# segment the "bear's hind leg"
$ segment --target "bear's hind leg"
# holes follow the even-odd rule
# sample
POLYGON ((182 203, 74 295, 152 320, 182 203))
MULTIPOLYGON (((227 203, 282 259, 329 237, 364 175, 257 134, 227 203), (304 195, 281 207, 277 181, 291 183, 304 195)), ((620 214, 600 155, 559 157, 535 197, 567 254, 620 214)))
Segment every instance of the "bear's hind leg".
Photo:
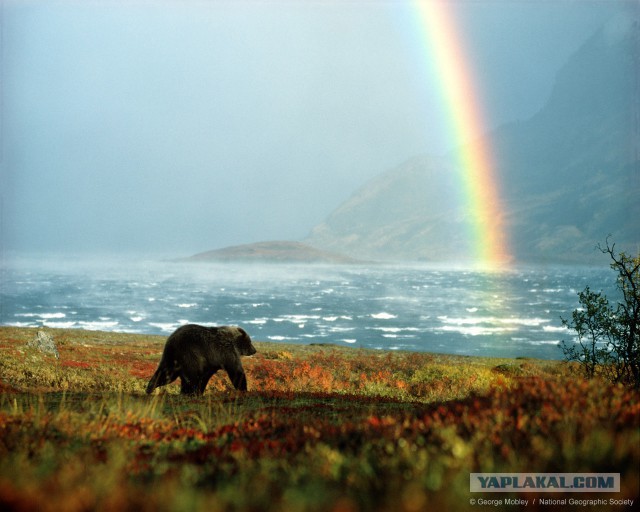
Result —
POLYGON ((198 390, 200 395, 202 395, 205 393, 206 387, 211 377, 212 376, 206 376, 208 377, 201 378, 198 383, 198 390))

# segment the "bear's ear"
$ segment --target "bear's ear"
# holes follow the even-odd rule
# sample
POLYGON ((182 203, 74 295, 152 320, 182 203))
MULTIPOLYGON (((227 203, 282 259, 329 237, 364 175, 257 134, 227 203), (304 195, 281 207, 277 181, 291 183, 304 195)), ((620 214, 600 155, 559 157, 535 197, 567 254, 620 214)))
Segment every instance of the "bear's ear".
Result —
POLYGON ((243 329, 239 327, 237 327, 238 332, 239 330, 240 335, 244 337, 248 337, 248 336, 247 332, 243 329))

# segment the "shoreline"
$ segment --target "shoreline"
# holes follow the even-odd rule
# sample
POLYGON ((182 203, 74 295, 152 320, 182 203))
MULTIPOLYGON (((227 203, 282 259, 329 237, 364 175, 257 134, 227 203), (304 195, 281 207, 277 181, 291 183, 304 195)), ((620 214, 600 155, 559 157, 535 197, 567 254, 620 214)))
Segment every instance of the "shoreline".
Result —
MULTIPOLYGON (((473 355, 398 349, 373 348, 359 345, 341 345, 332 343, 318 342, 302 343, 252 339, 253 343, 258 347, 269 350, 289 350, 295 352, 307 352, 316 349, 343 351, 347 354, 357 352, 361 352, 381 355, 394 354, 406 355, 417 354, 445 360, 458 361, 485 361, 489 364, 496 362, 533 361, 553 365, 563 364, 563 359, 547 359, 523 356, 516 356, 510 357, 486 355, 473 355)), ((161 351, 170 334, 163 335, 159 334, 133 333, 118 331, 90 330, 81 328, 71 328, 0 325, 0 343, 7 333, 15 332, 26 341, 28 336, 34 337, 38 331, 43 331, 51 334, 54 338, 64 336, 65 342, 81 344, 87 346, 92 344, 99 345, 125 346, 129 344, 146 345, 153 347, 157 346, 161 351)))

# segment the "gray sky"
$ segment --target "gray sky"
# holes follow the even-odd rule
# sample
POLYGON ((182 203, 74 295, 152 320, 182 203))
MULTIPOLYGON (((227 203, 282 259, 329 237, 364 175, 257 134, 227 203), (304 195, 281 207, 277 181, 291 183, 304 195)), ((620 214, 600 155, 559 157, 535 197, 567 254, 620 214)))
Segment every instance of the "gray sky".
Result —
MULTIPOLYGON (((437 76, 432 76, 410 1, 205 1, 71 2, 2 0, 2 82, 1 239, 3 251, 49 252, 131 252, 183 255, 229 245, 273 239, 300 239, 367 180, 419 153, 442 153, 456 143, 446 135, 437 76)), ((487 129, 534 114, 549 95, 556 71, 578 47, 612 16, 638 3, 615 1, 471 1, 451 2, 478 77, 477 90, 485 106, 487 129)))

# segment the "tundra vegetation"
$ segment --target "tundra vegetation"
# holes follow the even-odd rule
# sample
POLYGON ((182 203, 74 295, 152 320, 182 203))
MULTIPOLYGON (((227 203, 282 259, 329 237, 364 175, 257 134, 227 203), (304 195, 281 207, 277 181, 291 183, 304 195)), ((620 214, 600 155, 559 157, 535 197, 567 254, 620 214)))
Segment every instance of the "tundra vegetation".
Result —
MULTIPOLYGON (((596 377, 576 380, 571 368, 579 363, 522 359, 478 358, 420 353, 388 352, 328 346, 300 346, 256 342, 257 354, 243 361, 249 384, 248 393, 236 392, 223 371, 213 376, 203 397, 181 397, 177 381, 152 396, 145 395, 145 386, 158 365, 165 337, 47 329, 56 341, 60 359, 27 346, 37 333, 35 329, 0 327, 0 509, 5 510, 105 511, 142 510, 286 510, 291 511, 360 510, 375 511, 464 510, 470 506, 469 472, 606 472, 621 473, 621 499, 638 497, 640 473, 640 402, 637 390, 596 377)), ((540 495, 519 494, 499 497, 534 498, 540 495)))

